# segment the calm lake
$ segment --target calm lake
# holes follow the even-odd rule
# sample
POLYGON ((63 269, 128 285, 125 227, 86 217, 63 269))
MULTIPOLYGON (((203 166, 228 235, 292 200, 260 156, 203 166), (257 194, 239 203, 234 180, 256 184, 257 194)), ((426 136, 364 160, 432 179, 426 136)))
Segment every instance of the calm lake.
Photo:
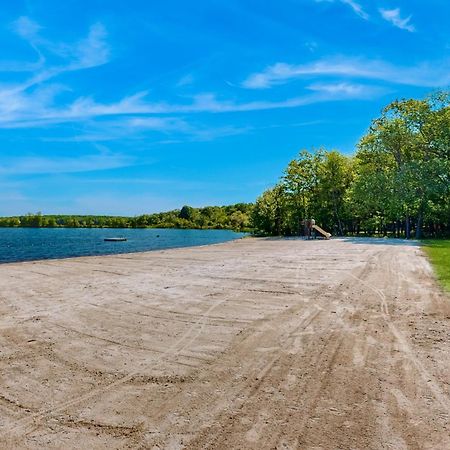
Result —
POLYGON ((107 229, 35 228, 0 228, 0 263, 45 259, 63 258, 81 256, 114 254, 203 245, 225 242, 242 237, 245 233, 238 233, 227 230, 190 230, 168 229, 107 229), (104 239, 109 237, 122 237, 127 238, 127 242, 105 242, 104 239))

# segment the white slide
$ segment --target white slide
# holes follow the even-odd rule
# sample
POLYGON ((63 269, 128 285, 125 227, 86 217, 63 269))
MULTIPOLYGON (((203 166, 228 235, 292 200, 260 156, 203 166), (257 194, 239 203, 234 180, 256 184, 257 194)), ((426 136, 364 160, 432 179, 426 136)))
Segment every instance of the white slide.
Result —
POLYGON ((316 230, 326 238, 327 240, 331 238, 331 234, 327 232, 320 227, 314 224, 313 226, 312 224, 312 228, 316 230))

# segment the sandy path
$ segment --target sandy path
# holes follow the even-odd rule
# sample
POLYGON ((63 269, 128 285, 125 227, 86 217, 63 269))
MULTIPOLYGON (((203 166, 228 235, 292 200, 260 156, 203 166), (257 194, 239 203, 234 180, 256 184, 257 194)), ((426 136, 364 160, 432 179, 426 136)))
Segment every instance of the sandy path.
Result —
POLYGON ((219 245, 123 255, 0 265, 0 448, 151 448, 410 449, 450 449, 450 302, 436 286, 430 267, 419 247, 349 240, 315 241, 247 239, 219 245))

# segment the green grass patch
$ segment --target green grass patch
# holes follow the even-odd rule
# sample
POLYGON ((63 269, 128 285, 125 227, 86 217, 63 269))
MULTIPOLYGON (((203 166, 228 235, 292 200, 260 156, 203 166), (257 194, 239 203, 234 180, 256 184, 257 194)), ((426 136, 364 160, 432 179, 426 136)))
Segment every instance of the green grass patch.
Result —
POLYGON ((450 292, 450 240, 427 240, 423 242, 425 251, 429 257, 432 264, 435 270, 435 272, 444 289, 450 292))

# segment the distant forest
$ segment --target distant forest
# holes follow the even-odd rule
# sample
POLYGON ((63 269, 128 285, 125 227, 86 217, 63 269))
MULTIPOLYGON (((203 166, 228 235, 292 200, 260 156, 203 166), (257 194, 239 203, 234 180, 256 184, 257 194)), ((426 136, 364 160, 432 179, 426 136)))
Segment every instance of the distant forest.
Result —
POLYGON ((158 228, 182 228, 215 229, 229 229, 239 231, 250 231, 250 218, 253 204, 240 203, 234 205, 226 206, 211 206, 200 208, 195 208, 188 206, 184 206, 179 210, 144 215, 133 217, 101 216, 77 215, 44 215, 40 213, 21 216, 0 218, 0 227, 25 227, 48 228, 64 227, 69 228, 143 228, 147 227, 158 228))
POLYGON ((337 150, 318 149, 313 151, 303 150, 288 165, 277 184, 263 193, 254 204, 240 203, 230 206, 195 208, 184 206, 178 210, 134 217, 80 216, 30 214, 18 217, 0 218, 0 227, 89 227, 138 228, 144 227, 169 228, 231 229, 238 231, 251 231, 259 235, 297 235, 303 233, 302 221, 314 218, 321 227, 335 235, 370 235, 404 237, 439 237, 450 236, 450 91, 440 91, 421 100, 414 99, 394 101, 383 109, 380 116, 373 120, 366 134, 359 142, 354 155, 346 155, 337 150))

